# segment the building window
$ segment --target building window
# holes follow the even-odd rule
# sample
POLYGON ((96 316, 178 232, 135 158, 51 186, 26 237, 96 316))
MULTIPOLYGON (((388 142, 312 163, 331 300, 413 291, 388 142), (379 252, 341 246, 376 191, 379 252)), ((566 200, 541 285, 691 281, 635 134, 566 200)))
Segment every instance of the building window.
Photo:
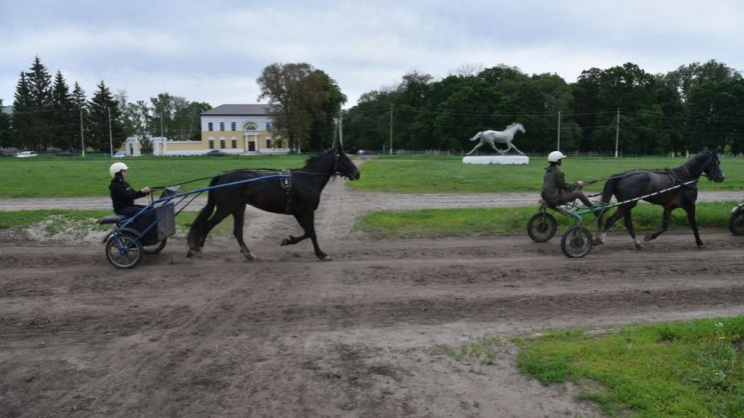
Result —
POLYGON ((237 141, 236 139, 232 139, 231 142, 232 149, 237 149, 237 141))
POLYGON ((225 149, 225 143, 226 143, 225 139, 220 139, 220 147, 221 149, 225 149))
POLYGON ((214 149, 214 141, 215 140, 211 139, 209 141, 209 150, 214 149))
POLYGON ((210 122, 208 124, 208 131, 213 131, 213 124, 214 123, 210 122))
POLYGON ((271 148, 272 142, 273 141, 269 138, 267 139, 266 140, 266 146, 267 148, 271 148))
POLYGON ((252 122, 249 122, 244 125, 244 130, 248 131, 252 131, 257 130, 257 126, 256 124, 252 122))
POLYGON ((224 122, 220 122, 220 131, 225 131, 225 124, 224 122))
POLYGON ((231 122, 231 131, 236 131, 236 122, 231 122))
POLYGON ((267 122, 266 125, 266 129, 267 131, 271 131, 272 130, 272 126, 271 122, 267 122))

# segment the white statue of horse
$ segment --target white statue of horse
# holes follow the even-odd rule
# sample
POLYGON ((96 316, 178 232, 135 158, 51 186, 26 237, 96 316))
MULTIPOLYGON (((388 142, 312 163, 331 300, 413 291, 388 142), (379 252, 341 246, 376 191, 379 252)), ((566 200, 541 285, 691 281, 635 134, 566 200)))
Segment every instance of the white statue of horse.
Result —
POLYGON ((506 127, 505 131, 498 131, 488 130, 477 133, 470 141, 481 140, 467 155, 470 155, 486 143, 502 155, 503 155, 512 149, 523 155, 525 154, 522 152, 513 145, 512 141, 517 130, 523 133, 527 132, 520 123, 514 123, 506 127), (499 150, 494 143, 506 144, 507 148, 503 151, 499 150))

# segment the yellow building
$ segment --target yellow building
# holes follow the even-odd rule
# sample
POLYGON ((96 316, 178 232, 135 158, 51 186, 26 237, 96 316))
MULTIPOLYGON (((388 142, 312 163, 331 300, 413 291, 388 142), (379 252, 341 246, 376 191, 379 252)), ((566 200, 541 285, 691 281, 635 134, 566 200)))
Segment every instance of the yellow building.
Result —
MULTIPOLYGON (((152 138, 153 146, 153 155, 203 155, 212 150, 219 150, 228 154, 260 155, 265 154, 284 154, 289 152, 286 142, 272 136, 272 118, 266 115, 270 106, 262 104, 229 104, 219 106, 204 112, 200 116, 201 124, 201 141, 175 141, 160 137, 152 138)), ((140 155, 139 139, 135 138, 127 138, 124 150, 130 155, 135 156, 140 155)))

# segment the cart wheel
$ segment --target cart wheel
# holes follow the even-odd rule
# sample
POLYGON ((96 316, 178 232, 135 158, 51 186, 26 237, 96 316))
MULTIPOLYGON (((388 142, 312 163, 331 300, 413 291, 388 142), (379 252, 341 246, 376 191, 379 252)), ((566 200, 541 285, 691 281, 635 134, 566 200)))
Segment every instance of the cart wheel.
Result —
POLYGON ((574 258, 580 258, 588 254, 592 247, 592 235, 587 229, 580 226, 573 226, 563 234, 561 242, 561 250, 567 257, 574 258))
POLYGON ((145 254, 149 255, 153 255, 157 254, 163 250, 167 243, 167 238, 164 238, 164 239, 153 245, 145 246, 144 244, 142 247, 142 252, 145 254))
POLYGON ((532 216, 529 220, 527 226, 528 235, 534 242, 547 242, 555 235, 557 228, 557 223, 555 218, 549 213, 540 212, 532 216))
POLYGON ((744 235, 744 207, 740 207, 733 212, 730 217, 729 222, 729 228, 731 232, 735 235, 744 235))
POLYGON ((143 254, 141 243, 135 238, 138 236, 127 232, 123 232, 118 235, 118 246, 117 240, 113 235, 109 238, 105 245, 106 256, 109 262, 115 267, 121 269, 130 269, 135 267, 141 260, 143 254))

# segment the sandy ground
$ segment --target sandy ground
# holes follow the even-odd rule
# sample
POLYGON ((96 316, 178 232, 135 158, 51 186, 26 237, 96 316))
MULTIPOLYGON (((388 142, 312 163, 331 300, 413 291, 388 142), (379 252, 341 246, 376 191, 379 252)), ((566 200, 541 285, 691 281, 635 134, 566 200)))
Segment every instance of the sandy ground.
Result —
POLYGON ((467 206, 476 200, 495 206, 509 197, 374 195, 350 192, 339 179, 326 188, 316 221, 322 247, 335 261, 317 262, 309 242, 279 248, 282 237, 300 230, 290 217, 255 212, 246 225, 247 242, 259 260, 244 261, 232 239, 210 239, 199 258, 187 259, 184 239, 171 239, 162 254, 147 257, 133 270, 118 270, 109 265, 97 237, 75 242, 47 241, 5 236, 0 242, 0 416, 149 417, 176 416, 303 417, 532 417, 601 416, 593 405, 574 400, 578 388, 571 385, 546 387, 517 371, 513 336, 569 327, 604 329, 624 324, 743 314, 744 239, 723 231, 701 230, 706 249, 697 250, 691 233, 667 234, 637 252, 626 233, 617 233, 583 259, 567 259, 560 251, 559 237, 540 245, 526 237, 379 241, 349 232, 356 216, 370 209, 467 206), (496 362, 488 366, 468 358, 458 360, 447 353, 486 336, 498 338, 496 362))

